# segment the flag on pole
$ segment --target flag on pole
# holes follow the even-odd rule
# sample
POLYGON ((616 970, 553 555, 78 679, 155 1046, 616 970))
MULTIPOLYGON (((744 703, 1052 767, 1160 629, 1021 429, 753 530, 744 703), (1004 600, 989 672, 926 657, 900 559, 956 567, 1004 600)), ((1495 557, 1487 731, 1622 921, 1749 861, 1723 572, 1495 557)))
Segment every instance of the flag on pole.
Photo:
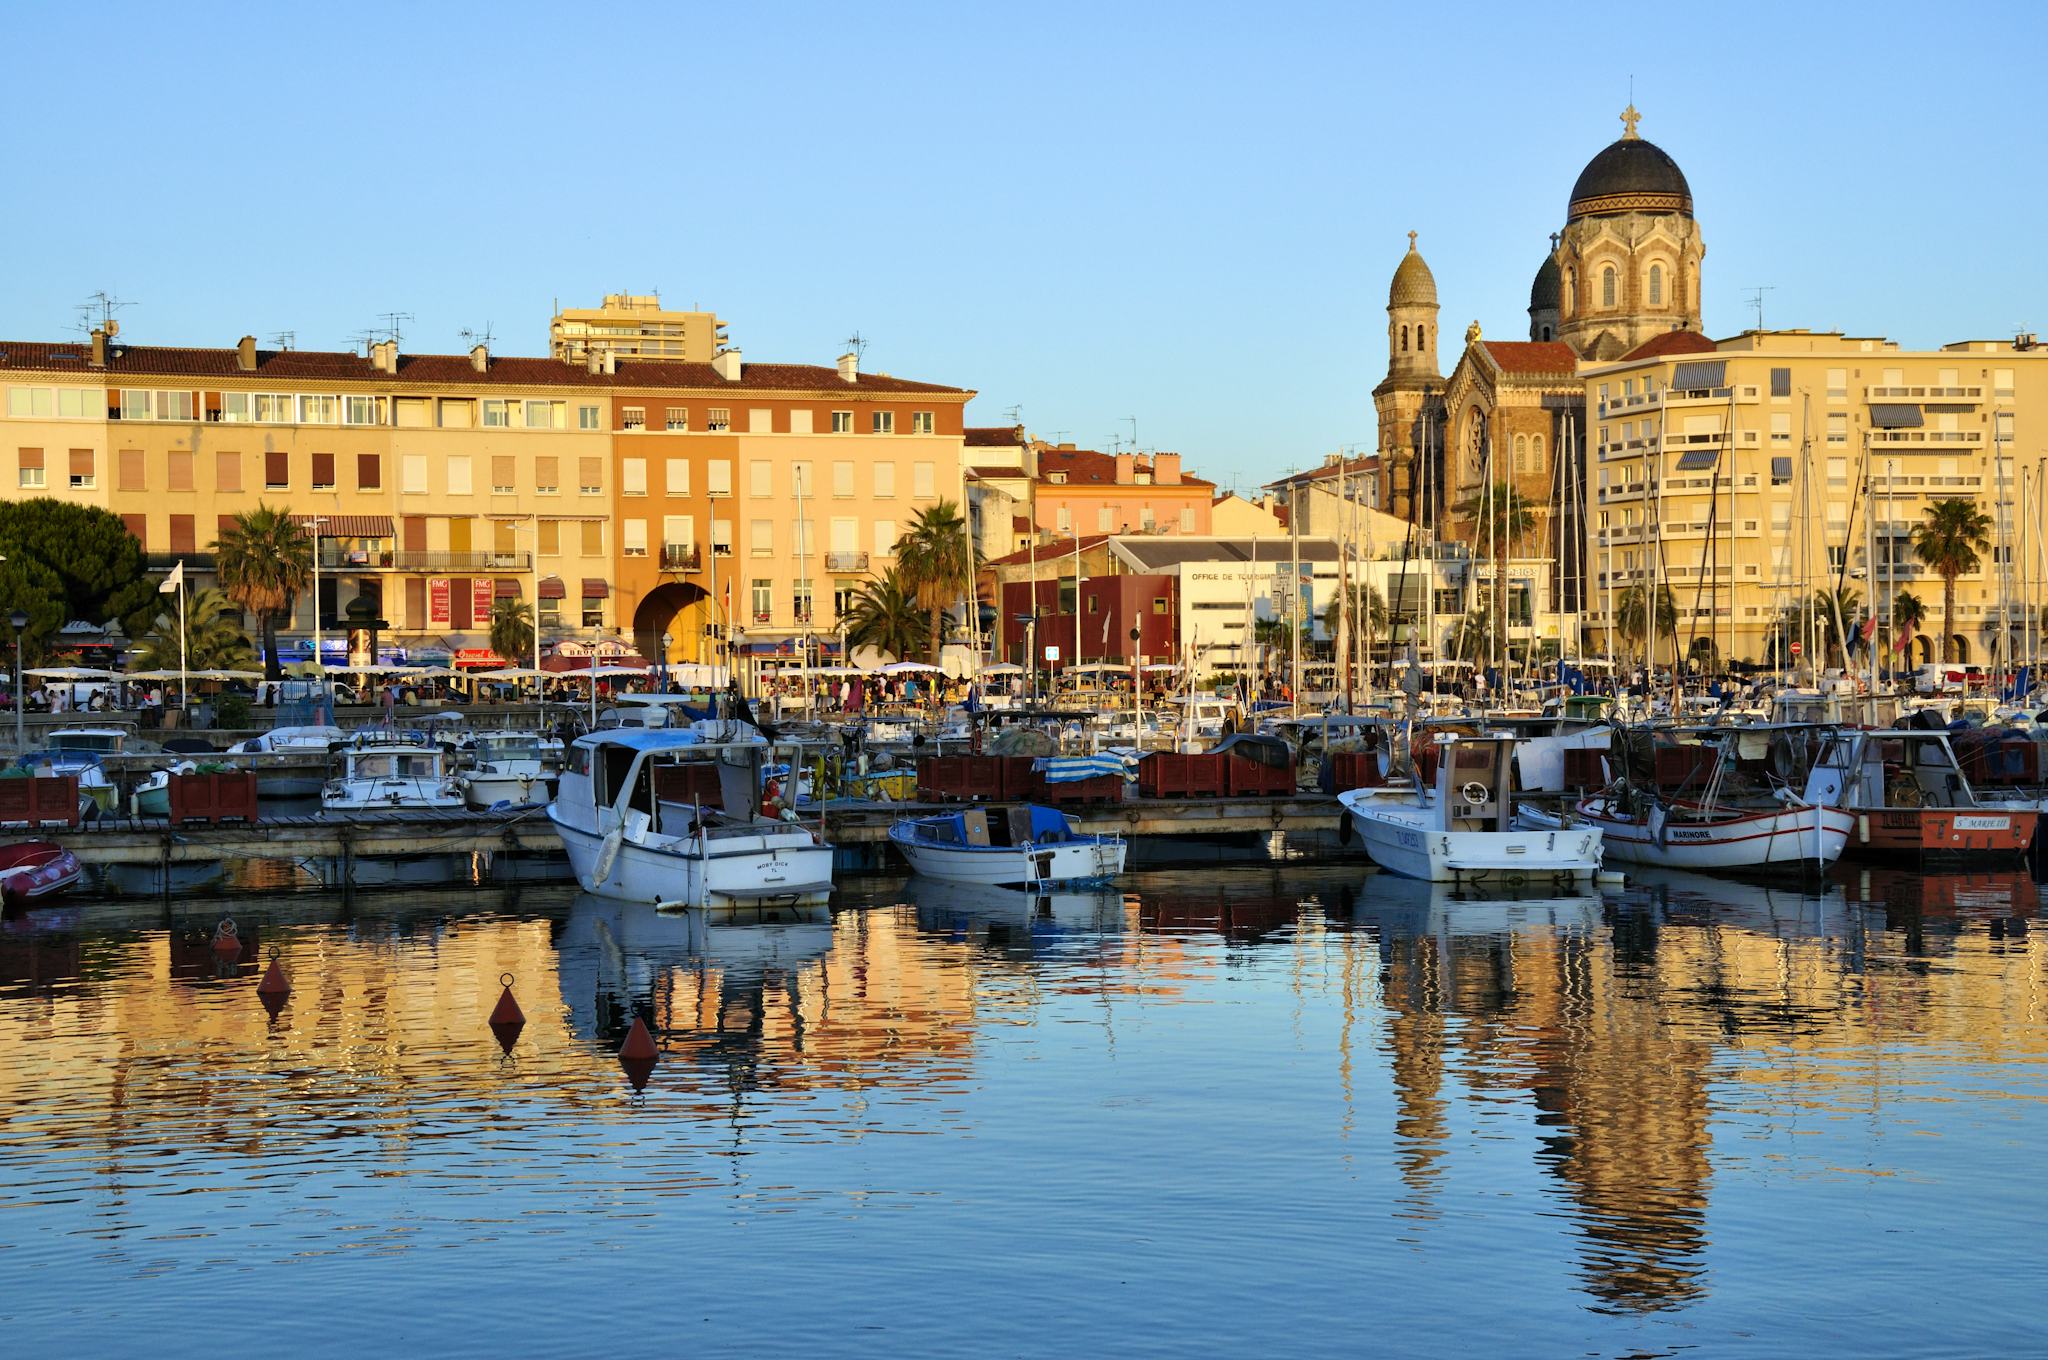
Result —
POLYGON ((183 563, 181 559, 173 568, 159 587, 160 593, 173 593, 183 585, 183 563))
POLYGON ((1873 613, 1864 622, 1860 630, 1862 640, 1867 642, 1873 637, 1877 627, 1877 619, 1873 613))

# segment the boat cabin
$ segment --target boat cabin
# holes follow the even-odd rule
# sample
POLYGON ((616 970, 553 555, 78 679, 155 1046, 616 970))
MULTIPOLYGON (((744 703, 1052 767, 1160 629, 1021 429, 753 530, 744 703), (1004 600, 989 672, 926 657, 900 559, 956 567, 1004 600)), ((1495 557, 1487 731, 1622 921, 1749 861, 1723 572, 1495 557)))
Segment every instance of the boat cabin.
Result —
POLYGON ((918 839, 941 845, 960 845, 975 848, 1000 848, 1055 844, 1074 838, 1069 818, 1055 809, 1036 805, 1023 805, 1006 808, 977 808, 917 819, 913 826, 918 839))
POLYGON ((1439 739, 1436 788, 1443 819, 1443 830, 1454 832, 1507 832, 1511 814, 1513 736, 1492 733, 1480 736, 1439 739))

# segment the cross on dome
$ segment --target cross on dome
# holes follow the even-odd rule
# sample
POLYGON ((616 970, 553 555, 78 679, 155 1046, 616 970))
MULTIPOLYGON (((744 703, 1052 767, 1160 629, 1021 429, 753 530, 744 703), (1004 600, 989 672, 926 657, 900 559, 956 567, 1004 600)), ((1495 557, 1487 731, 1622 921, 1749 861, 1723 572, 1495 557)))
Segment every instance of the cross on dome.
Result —
POLYGON ((1620 117, 1625 125, 1624 140, 1634 140, 1638 138, 1637 124, 1642 117, 1631 102, 1620 117))

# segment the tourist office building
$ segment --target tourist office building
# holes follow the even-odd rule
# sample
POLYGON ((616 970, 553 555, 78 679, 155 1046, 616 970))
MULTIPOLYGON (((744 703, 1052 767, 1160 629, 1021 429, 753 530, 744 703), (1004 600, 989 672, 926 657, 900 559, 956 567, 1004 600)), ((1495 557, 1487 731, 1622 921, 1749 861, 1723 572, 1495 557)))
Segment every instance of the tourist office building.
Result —
POLYGON ((0 482, 10 497, 50 497, 118 514, 159 571, 182 561, 196 587, 212 584, 212 543, 233 516, 262 504, 290 512, 317 542, 320 577, 284 630, 304 650, 318 606, 328 661, 342 660, 350 620, 383 619, 385 654, 445 656, 488 664, 488 620, 498 599, 535 600, 543 642, 582 652, 600 642, 658 659, 711 660, 718 637, 755 653, 837 652, 839 622, 858 584, 892 564, 895 540, 923 508, 962 497, 963 412, 971 390, 861 372, 853 355, 832 366, 748 364, 731 348, 705 362, 629 361, 592 350, 575 361, 490 354, 410 354, 385 341, 361 353, 263 349, 251 338, 221 349, 134 345, 96 330, 88 342, 0 342, 0 482))

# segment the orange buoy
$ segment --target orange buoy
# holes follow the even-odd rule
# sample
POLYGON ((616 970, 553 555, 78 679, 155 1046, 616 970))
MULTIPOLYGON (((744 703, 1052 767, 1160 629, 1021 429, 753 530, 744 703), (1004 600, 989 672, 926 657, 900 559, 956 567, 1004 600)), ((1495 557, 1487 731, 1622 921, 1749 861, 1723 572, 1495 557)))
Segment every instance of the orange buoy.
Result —
POLYGON ((643 1019, 637 1016, 617 1056, 624 1060, 653 1062, 658 1056, 658 1050, 643 1019))
POLYGON ((281 965, 278 954, 273 951, 269 965, 257 988, 259 995, 273 995, 281 997, 288 995, 291 989, 289 981, 281 965))
POLYGON ((525 1018, 513 995, 511 988, 514 979, 512 973, 501 974, 501 995, 489 1017, 489 1024, 494 1027, 523 1024, 525 1018))

